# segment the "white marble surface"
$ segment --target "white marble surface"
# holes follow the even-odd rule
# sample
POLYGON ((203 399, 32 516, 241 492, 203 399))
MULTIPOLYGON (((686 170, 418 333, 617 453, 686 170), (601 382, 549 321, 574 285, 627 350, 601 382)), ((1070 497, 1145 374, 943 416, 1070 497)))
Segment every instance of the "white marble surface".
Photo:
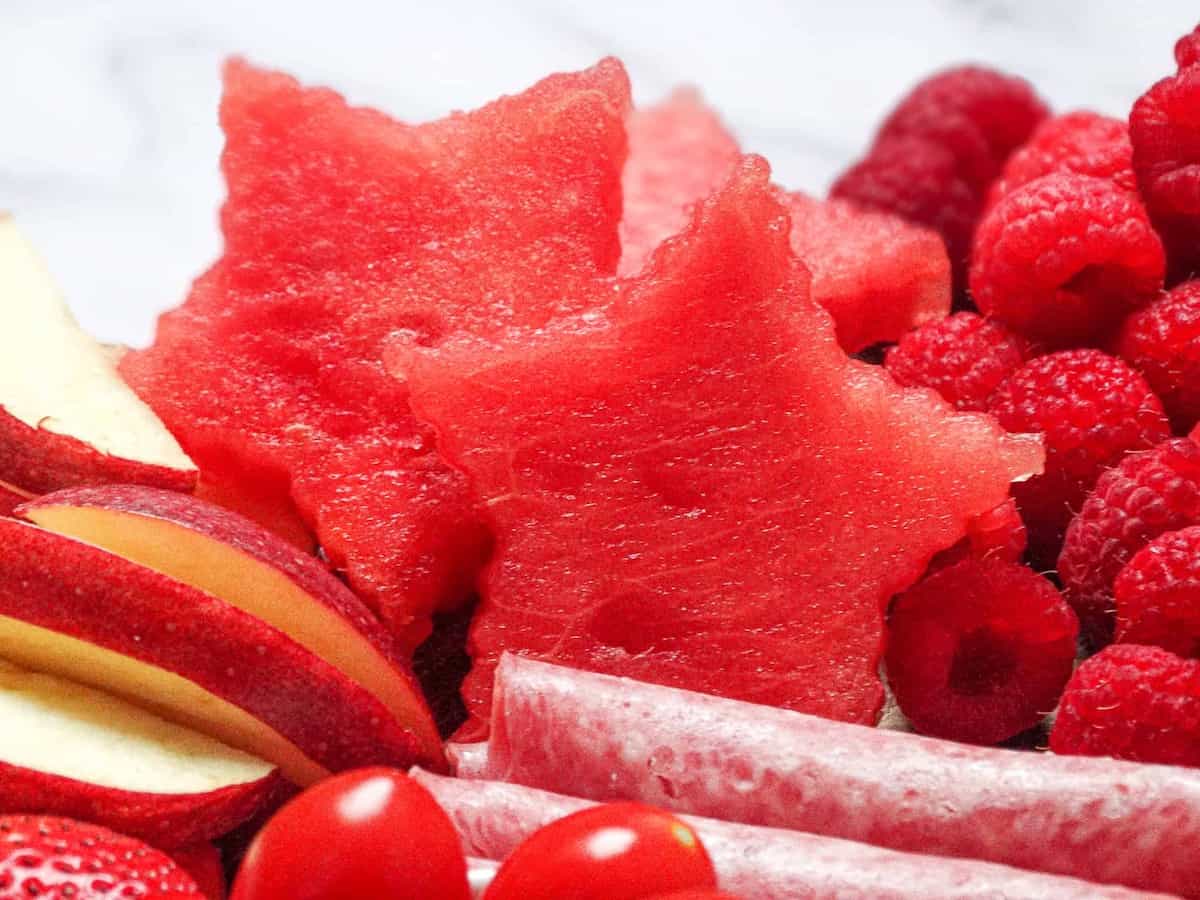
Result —
POLYGON ((1180 0, 1129 3, 1125 0, 972 0, 771 2, 524 0, 517 2, 337 2, 196 0, 0 0, 0 207, 12 210, 44 251, 83 323, 102 338, 138 344, 149 340, 156 312, 181 300, 190 279, 219 252, 215 213, 223 192, 216 167, 221 138, 215 123, 219 60, 237 52, 343 90, 353 101, 375 104, 404 119, 429 118, 519 89, 551 70, 582 67, 611 52, 626 60, 640 101, 653 99, 681 80, 698 83, 751 149, 769 156, 782 182, 819 191, 864 145, 880 115, 908 84, 936 67, 968 59, 995 64, 1028 76, 1058 109, 1088 106, 1123 116, 1143 87, 1172 68, 1171 43, 1200 19, 1200 6, 1180 0))

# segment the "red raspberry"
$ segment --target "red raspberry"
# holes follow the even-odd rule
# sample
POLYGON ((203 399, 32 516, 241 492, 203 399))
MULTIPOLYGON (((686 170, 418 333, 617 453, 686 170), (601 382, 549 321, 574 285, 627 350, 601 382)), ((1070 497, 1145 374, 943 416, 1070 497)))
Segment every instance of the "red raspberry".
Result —
POLYGON ((971 291, 982 312, 994 316, 1026 336, 1058 346, 1086 343, 1102 338, 1116 328, 1127 313, 1151 301, 1162 288, 1165 263, 1162 245, 1136 197, 1107 180, 1062 173, 1043 176, 1008 193, 983 217, 975 237, 969 277, 971 291))
POLYGON ((1057 568, 1067 598, 1080 617, 1083 628, 1097 648, 1112 639, 1113 587, 1116 577, 1132 556, 1156 536, 1200 523, 1200 446, 1188 438, 1166 441, 1148 452, 1131 454, 1101 476, 1067 531, 1057 568))
MULTIPOLYGON (((1134 167, 1144 202, 1167 247, 1173 273, 1182 277, 1195 271, 1200 261, 1200 66, 1191 66, 1156 83, 1135 102, 1129 118, 1134 167)), ((1190 58, 1190 50, 1185 50, 1185 58, 1190 58)))
POLYGON ((919 733, 980 744, 995 744, 1031 727, 1052 710, 1071 673, 1076 654, 1077 618, 1052 584, 1022 565, 1003 561, 969 559, 930 575, 896 599, 889 621, 889 640, 886 658, 888 679, 899 705, 919 733))
POLYGON ((1116 604, 1116 642, 1156 645, 1184 657, 1200 657, 1200 525, 1160 535, 1137 552, 1117 577, 1114 588, 1116 604))
POLYGON ((999 506, 974 518, 968 523, 966 535, 954 545, 936 554, 928 566, 929 572, 952 566, 969 557, 980 559, 996 559, 1015 563, 1021 560, 1027 548, 1027 530, 1013 499, 1009 498, 999 506))
POLYGON ((988 399, 999 383, 1023 364, 1029 354, 1028 344, 999 323, 969 312, 960 312, 939 321, 927 324, 905 334, 896 345, 887 351, 885 366, 898 383, 905 386, 932 388, 959 410, 986 410, 988 399))
POLYGON ((1080 665, 1063 694, 1055 724, 1050 737, 1050 748, 1055 754, 1105 756, 1140 762, 1193 766, 1200 765, 1200 662, 1185 660, 1159 647, 1131 645, 1113 645, 1080 665))
POLYGON ((999 179, 992 184, 988 200, 989 208, 1013 190, 1044 175, 1055 173, 1072 173, 1106 179, 1127 190, 1136 191, 1137 187, 1132 165, 1132 151, 1127 122, 1089 111, 1076 111, 1045 120, 1036 129, 1028 142, 1010 156, 999 179))
POLYGON ((897 106, 880 127, 876 140, 904 136, 931 140, 951 150, 958 164, 958 171, 971 186, 982 192, 999 173, 1007 157, 1027 139, 1039 122, 1048 115, 1048 110, 1027 81, 994 70, 976 66, 961 66, 934 74, 917 85, 897 106))
POLYGON ((831 189, 831 196, 852 201, 869 208, 891 213, 911 222, 928 227, 940 233, 945 241, 958 290, 965 290, 965 276, 972 235, 981 207, 981 195, 958 175, 956 158, 949 149, 924 138, 898 137, 883 140, 876 144, 868 155, 841 175, 831 189))
POLYGON ((1001 384, 989 401, 989 410, 1010 433, 1043 433, 1046 449, 1044 474, 1013 485, 1011 490, 1028 528, 1031 559, 1038 568, 1052 568, 1060 549, 1066 527, 1104 469, 1118 462, 1128 451, 1148 449, 1171 435, 1162 406, 1142 377, 1123 361, 1091 348, 1057 352, 1030 361, 1001 384))
POLYGON ((1161 399, 1177 433, 1186 433, 1200 421, 1200 280, 1184 282, 1127 318, 1122 327, 1117 342, 1117 352, 1140 371, 1161 399))
POLYGON ((1191 32, 1178 39, 1174 47, 1174 55, 1179 69, 1190 67, 1200 61, 1200 25, 1191 32))
POLYGON ((1024 80, 983 68, 968 66, 940 72, 922 82, 903 98, 881 126, 867 156, 844 173, 834 185, 830 194, 894 214, 938 231, 945 240, 954 273, 956 297, 964 297, 971 239, 988 185, 996 177, 1010 152, 1025 141, 1048 110, 1024 80))

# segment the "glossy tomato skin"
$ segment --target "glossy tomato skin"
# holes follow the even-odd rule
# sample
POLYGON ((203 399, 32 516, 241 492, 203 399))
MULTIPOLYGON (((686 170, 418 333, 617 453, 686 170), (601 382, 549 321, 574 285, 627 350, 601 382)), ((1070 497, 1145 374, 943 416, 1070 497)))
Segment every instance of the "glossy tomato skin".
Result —
POLYGON ((465 859, 454 825, 427 790, 396 769, 372 768, 342 774, 318 783, 285 805, 254 838, 239 872, 229 900, 430 900, 470 900, 465 859))
POLYGON ((508 856, 484 895, 484 900, 642 900, 656 895, 689 889, 716 888, 716 877, 708 855, 695 831, 681 820, 661 810, 640 804, 622 803, 592 807, 559 820, 534 833, 508 856))

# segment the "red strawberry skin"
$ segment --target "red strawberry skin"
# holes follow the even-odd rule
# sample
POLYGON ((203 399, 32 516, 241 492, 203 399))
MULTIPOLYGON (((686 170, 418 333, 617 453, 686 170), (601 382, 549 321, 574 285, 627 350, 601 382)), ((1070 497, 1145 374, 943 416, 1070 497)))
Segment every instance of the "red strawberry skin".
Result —
POLYGON ((0 817, 0 898, 38 898, 42 900, 98 900, 136 898, 151 900, 173 900, 177 898, 203 898, 193 880, 163 853, 141 842, 97 826, 61 818, 37 816, 11 815, 0 817))

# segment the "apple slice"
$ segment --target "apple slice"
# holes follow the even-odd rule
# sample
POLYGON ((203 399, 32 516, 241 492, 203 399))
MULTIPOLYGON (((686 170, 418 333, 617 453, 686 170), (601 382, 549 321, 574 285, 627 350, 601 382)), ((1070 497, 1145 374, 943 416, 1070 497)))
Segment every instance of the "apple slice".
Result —
POLYGON ((16 508, 32 498, 32 495, 13 485, 0 481, 0 515, 5 516, 11 515, 16 508))
POLYGON ((334 771, 370 765, 402 766, 422 759, 444 770, 440 748, 435 756, 369 692, 271 625, 218 598, 94 546, 12 519, 0 519, 0 657, 28 669, 53 674, 111 693, 279 766, 295 782, 303 787, 334 771))
POLYGON ((206 592, 266 622, 364 687, 418 738, 427 756, 440 758, 443 746, 430 712, 411 674, 402 665, 389 635, 360 600, 313 557, 300 552, 277 535, 237 514, 187 495, 145 487, 116 485, 64 490, 23 505, 17 514, 44 528, 92 544, 206 592))
POLYGON ((8 216, 0 213, 0 312, 5 320, 0 335, 0 479, 36 494, 84 483, 128 482, 149 484, 175 490, 190 490, 196 482, 196 468, 163 424, 123 381, 115 369, 113 353, 85 334, 72 317, 44 265, 8 216))
POLYGON ((92 821, 163 847, 211 839, 242 823, 281 793, 285 784, 274 766, 104 693, 52 676, 31 672, 0 662, 0 810, 57 815, 92 821))

